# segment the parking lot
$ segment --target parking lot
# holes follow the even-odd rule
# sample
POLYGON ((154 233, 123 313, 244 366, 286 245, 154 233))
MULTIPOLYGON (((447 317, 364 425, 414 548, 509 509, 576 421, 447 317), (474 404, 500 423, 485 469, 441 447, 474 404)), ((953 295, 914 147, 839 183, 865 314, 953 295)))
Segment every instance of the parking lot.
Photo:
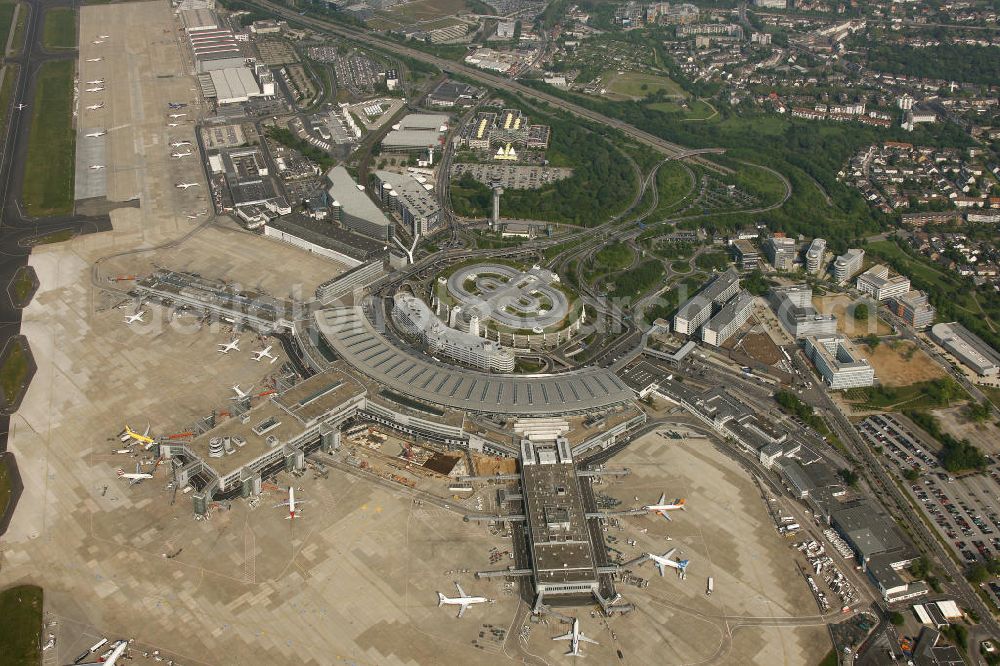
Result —
MULTIPOLYGON (((987 473, 955 477, 943 469, 938 462, 934 450, 903 419, 888 415, 870 416, 858 425, 863 436, 874 446, 879 446, 902 477, 908 470, 915 470, 923 475, 917 480, 907 480, 908 489, 957 554, 960 561, 968 565, 996 558, 1000 550, 1000 469, 992 458, 987 473)), ((992 582, 995 596, 1000 590, 1000 584, 992 582)))
POLYGON ((572 175, 573 170, 569 168, 533 166, 499 165, 493 164, 474 164, 460 163, 454 165, 452 173, 456 178, 468 173, 479 182, 489 185, 499 182, 502 187, 509 189, 537 189, 560 180, 568 178, 572 175))

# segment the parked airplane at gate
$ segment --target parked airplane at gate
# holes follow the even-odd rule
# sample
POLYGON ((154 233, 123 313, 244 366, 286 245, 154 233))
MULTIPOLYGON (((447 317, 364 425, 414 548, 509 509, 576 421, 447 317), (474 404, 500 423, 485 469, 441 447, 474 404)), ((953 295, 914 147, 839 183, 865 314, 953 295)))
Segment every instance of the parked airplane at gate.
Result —
POLYGON ((119 478, 125 479, 129 480, 129 485, 133 485, 147 479, 153 478, 153 474, 141 472, 141 467, 140 463, 136 463, 136 472, 132 473, 126 473, 121 467, 116 471, 119 478))
POLYGON ((235 397, 231 398, 233 400, 242 400, 246 398, 250 395, 249 392, 253 387, 252 385, 245 391, 241 390, 238 384, 231 387, 234 392, 236 393, 235 397))
POLYGON ((271 363, 275 362, 278 358, 270 353, 273 345, 271 345, 263 349, 252 352, 254 361, 259 361, 265 358, 271 359, 271 363))
POLYGON ((673 548, 661 556, 650 553, 647 553, 647 558, 654 563, 659 570, 661 578, 664 574, 666 566, 676 569, 679 577, 683 579, 686 575, 686 569, 689 564, 689 560, 675 560, 671 558, 677 549, 673 548))
POLYGON ((564 635, 553 637, 553 641, 564 640, 572 641, 570 649, 565 656, 578 656, 582 657, 583 655, 580 651, 580 641, 598 645, 599 643, 585 636, 579 629, 579 620, 574 618, 572 630, 564 635))
POLYGON ((682 498, 675 499, 672 503, 665 503, 667 496, 663 493, 656 504, 643 506, 642 508, 650 512, 659 514, 668 520, 672 520, 667 512, 674 510, 686 510, 686 500, 682 498))
POLYGON ((238 346, 240 341, 239 339, 235 339, 225 344, 220 343, 218 346, 219 347, 218 352, 224 354, 228 354, 229 351, 240 351, 238 346))
POLYGON ((459 583, 455 583, 459 596, 450 598, 439 592, 437 593, 439 598, 438 607, 445 605, 459 605, 460 607, 457 617, 461 618, 467 608, 472 605, 491 601, 488 598, 476 596, 468 596, 461 587, 459 583))
POLYGON ((297 512, 296 507, 300 504, 305 502, 295 500, 295 494, 294 487, 290 486, 288 489, 288 499, 285 501, 275 505, 275 508, 288 506, 289 511, 289 515, 284 518, 286 519, 293 520, 300 517, 297 512))
POLYGON ((141 434, 134 431, 126 424, 123 431, 120 433, 119 437, 123 443, 126 443, 132 441, 145 444, 147 449, 151 447, 156 441, 149 435, 150 431, 149 424, 143 434, 141 434))

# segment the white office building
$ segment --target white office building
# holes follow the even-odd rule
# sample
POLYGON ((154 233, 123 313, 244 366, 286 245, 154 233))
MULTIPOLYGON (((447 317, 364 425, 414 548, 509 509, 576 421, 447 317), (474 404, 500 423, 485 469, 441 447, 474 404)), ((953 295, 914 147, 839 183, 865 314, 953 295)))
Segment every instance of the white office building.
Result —
POLYGON ((903 295, 910 291, 910 280, 904 276, 897 275, 890 277, 888 267, 881 264, 876 264, 860 275, 857 279, 856 285, 858 290, 870 296, 875 300, 881 302, 894 297, 903 295))
POLYGON ((753 296, 742 289, 738 294, 728 301, 717 314, 710 319, 702 329, 702 341, 714 346, 720 346, 746 323, 752 312, 753 296))
POLYGON ((805 284, 772 289, 770 295, 770 303, 778 319, 789 334, 797 340, 809 336, 822 336, 835 334, 837 330, 837 319, 835 315, 822 314, 816 310, 812 303, 812 290, 805 284))
POLYGON ((872 386, 874 382, 874 369, 867 360, 852 349, 847 338, 839 334, 821 337, 811 336, 805 339, 805 353, 814 364, 817 370, 831 389, 843 389, 872 386))
POLYGON ((819 238, 814 238, 806 252, 806 266, 807 270, 810 274, 814 274, 818 273, 823 264, 826 247, 826 243, 825 239, 819 238))
POLYGON ((762 248, 769 261, 776 270, 783 271, 788 271, 792 269, 795 260, 798 253, 798 243, 795 239, 782 236, 776 236, 767 239, 763 244, 762 248))
POLYGON ((734 296, 739 289, 739 274, 732 268, 718 275, 697 294, 682 305, 674 316, 674 330, 678 333, 685 335, 692 335, 706 322, 710 319, 713 313, 713 305, 721 305, 734 296))
POLYGON ((861 269, 863 264, 865 253, 863 249, 851 248, 844 254, 837 257, 834 263, 834 276, 836 281, 842 284, 846 282, 856 275, 861 269))

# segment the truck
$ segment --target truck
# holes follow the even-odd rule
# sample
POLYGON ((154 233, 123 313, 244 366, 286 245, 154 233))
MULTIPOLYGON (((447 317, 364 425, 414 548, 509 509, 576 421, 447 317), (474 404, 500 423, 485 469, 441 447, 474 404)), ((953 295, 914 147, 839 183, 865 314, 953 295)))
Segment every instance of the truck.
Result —
POLYGON ((706 595, 711 596, 713 592, 714 588, 714 577, 708 577, 707 582, 706 595))

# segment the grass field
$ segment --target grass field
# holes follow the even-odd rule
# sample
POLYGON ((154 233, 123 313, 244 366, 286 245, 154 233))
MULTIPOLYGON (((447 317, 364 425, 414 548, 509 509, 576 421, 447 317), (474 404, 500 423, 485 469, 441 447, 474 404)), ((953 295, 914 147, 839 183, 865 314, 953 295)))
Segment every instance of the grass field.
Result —
POLYGON ((0 517, 4 514, 11 499, 12 491, 8 467, 6 462, 7 454, 0 457, 0 517))
POLYGON ((27 4, 22 3, 18 14, 17 21, 13 28, 14 34, 11 44, 10 56, 19 54, 22 50, 25 36, 26 24, 27 17, 30 12, 35 10, 29 8, 27 4))
POLYGON ((462 11, 469 10, 465 0, 417 0, 409 2, 392 7, 389 13, 403 20, 410 22, 426 21, 438 18, 452 17, 462 11))
POLYGON ((41 67, 37 76, 37 92, 32 114, 27 163, 22 194, 22 199, 26 212, 33 216, 46 216, 72 213, 74 197, 75 133, 72 127, 74 62, 70 60, 46 61, 41 67))
POLYGON ((634 258, 634 254, 630 247, 624 243, 613 243, 606 246, 596 253, 595 257, 597 265, 596 268, 607 270, 620 270, 625 268, 631 264, 634 258))
POLYGON ((951 279, 947 273, 923 262, 915 260, 898 247, 894 242, 888 240, 869 243, 866 247, 867 253, 885 256, 905 263, 907 276, 919 277, 928 281, 947 285, 951 279))
POLYGON ((666 95, 682 99, 686 97, 685 91, 674 81, 668 77, 651 74, 632 72, 617 73, 613 71, 604 72, 603 78, 604 86, 606 90, 605 97, 616 101, 641 100, 649 94, 661 91, 666 95))
POLYGON ((1000 409, 1000 388, 996 388, 987 386, 978 386, 979 390, 996 406, 1000 409))
POLYGON ((6 589, 0 592, 0 630, 0 657, 3 663, 15 666, 33 666, 40 663, 40 637, 42 628, 43 588, 31 585, 23 585, 6 589))
POLYGON ((76 27, 76 12, 73 8, 61 7, 47 9, 44 16, 43 33, 42 39, 44 48, 51 49, 75 48, 77 44, 76 27))
POLYGON ((845 393, 846 399, 861 410, 870 411, 892 411, 932 409, 946 407, 968 399, 968 395, 949 379, 937 379, 897 387, 883 386, 848 389, 845 393), (938 390, 941 385, 947 385, 945 391, 938 390))
POLYGON ((0 134, 5 130, 8 119, 7 115, 11 105, 11 99, 14 89, 14 85, 19 74, 19 66, 15 64, 7 64, 2 67, 3 77, 3 82, 0 88, 0 134))
POLYGON ((20 339, 14 339, 11 343, 7 356, 0 368, 0 387, 8 404, 14 404, 27 378, 29 370, 28 356, 20 339))
POLYGON ((0 53, 5 48, 13 26, 14 13, 17 3, 10 0, 2 0, 0 3, 0 53))
POLYGON ((871 334, 882 336, 889 335, 892 331, 890 326, 875 315, 874 308, 869 307, 869 316, 867 320, 857 321, 852 315, 855 302, 849 297, 845 295, 836 295, 832 296, 815 296, 813 302, 818 311, 824 314, 836 314, 838 332, 849 337, 856 337, 871 334))
POLYGON ((706 120, 718 114, 709 104, 699 99, 689 99, 685 103, 679 100, 675 101, 666 101, 649 104, 647 108, 667 113, 675 113, 680 112, 684 113, 686 120, 706 120))
POLYGON ((861 351, 870 361, 881 384, 887 386, 899 387, 935 379, 945 376, 945 371, 933 361, 912 342, 899 340, 881 343, 873 350, 865 344, 860 346, 861 351))
POLYGON ((27 267, 20 267, 16 273, 10 289, 10 294, 15 305, 19 307, 23 307, 35 287, 35 282, 32 276, 33 274, 31 269, 27 267))

